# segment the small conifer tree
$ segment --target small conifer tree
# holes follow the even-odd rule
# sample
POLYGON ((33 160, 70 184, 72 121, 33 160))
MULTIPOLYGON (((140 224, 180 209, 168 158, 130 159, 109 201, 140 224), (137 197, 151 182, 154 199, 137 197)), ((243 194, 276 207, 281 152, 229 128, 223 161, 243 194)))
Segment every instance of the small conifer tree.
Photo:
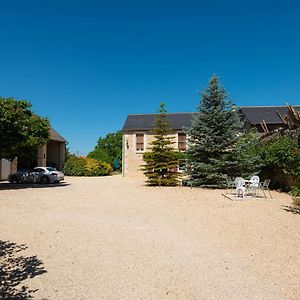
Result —
POLYGON ((187 153, 189 167, 190 179, 188 185, 216 188, 224 187, 225 181, 225 174, 236 165, 237 161, 232 159, 232 151, 234 151, 238 138, 238 134, 242 127, 242 123, 236 111, 232 109, 230 101, 226 99, 227 95, 225 90, 219 83, 218 77, 213 76, 210 81, 207 89, 202 94, 202 98, 198 107, 199 113, 197 113, 193 119, 191 128, 187 132, 189 139, 189 147, 187 153))
POLYGON ((143 156, 145 163, 143 166, 143 171, 147 178, 147 184, 154 186, 174 186, 178 185, 179 181, 179 174, 177 170, 178 164, 178 152, 173 148, 174 140, 169 134, 171 134, 171 132, 166 113, 165 104, 161 103, 160 105, 159 114, 156 115, 154 127, 153 132, 154 136, 154 140, 150 144, 149 150, 143 156))

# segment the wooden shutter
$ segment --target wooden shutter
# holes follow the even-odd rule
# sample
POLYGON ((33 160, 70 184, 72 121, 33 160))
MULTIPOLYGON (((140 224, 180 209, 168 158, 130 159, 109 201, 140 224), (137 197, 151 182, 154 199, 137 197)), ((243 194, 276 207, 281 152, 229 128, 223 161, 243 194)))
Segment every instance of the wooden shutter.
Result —
POLYGON ((178 150, 181 151, 185 151, 186 149, 186 134, 184 133, 178 133, 178 150))
POLYGON ((144 149, 144 135, 143 133, 140 133, 136 134, 136 150, 139 151, 143 151, 144 149))

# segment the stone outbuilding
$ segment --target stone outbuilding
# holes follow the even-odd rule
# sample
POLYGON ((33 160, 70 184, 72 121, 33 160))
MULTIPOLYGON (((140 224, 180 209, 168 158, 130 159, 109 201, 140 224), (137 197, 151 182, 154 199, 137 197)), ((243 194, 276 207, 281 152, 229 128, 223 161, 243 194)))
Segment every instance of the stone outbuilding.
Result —
POLYGON ((0 180, 6 180, 10 174, 18 170, 27 169, 31 169, 38 166, 44 167, 49 166, 57 168, 57 170, 62 170, 64 166, 66 151, 66 147, 67 141, 56 131, 52 128, 50 128, 50 138, 46 145, 38 147, 37 155, 35 159, 21 158, 23 157, 17 158, 12 162, 5 159, 0 159, 0 180))

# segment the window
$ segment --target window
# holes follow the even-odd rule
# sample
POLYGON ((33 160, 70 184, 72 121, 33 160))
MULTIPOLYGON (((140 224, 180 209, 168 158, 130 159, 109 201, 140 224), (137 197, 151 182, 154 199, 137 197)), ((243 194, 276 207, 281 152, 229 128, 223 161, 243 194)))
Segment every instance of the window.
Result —
POLYGON ((184 133, 178 133, 178 150, 181 151, 185 151, 186 149, 186 134, 184 133))
POLYGON ((136 136, 136 151, 143 151, 144 149, 144 134, 142 133, 137 133, 136 136))

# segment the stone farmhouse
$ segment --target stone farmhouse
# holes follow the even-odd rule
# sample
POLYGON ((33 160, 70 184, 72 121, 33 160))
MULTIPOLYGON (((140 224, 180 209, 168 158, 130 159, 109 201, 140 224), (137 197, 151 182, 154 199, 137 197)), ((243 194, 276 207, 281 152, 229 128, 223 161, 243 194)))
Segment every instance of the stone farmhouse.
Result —
POLYGON ((5 159, 0 159, 0 180, 6 180, 8 177, 8 175, 18 170, 26 169, 30 169, 37 166, 49 166, 57 168, 58 170, 62 170, 64 165, 65 159, 65 153, 66 145, 67 141, 57 132, 52 128, 50 128, 50 138, 47 144, 39 147, 37 153, 36 159, 33 161, 23 157, 17 158, 11 162, 5 159))
MULTIPOLYGON (((143 154, 149 146, 149 144, 153 139, 153 135, 152 131, 156 114, 129 114, 123 127, 123 143, 122 164, 123 176, 130 176, 134 177, 142 175, 141 166, 143 163, 143 154)), ((243 106, 239 108, 239 112, 244 119, 246 128, 256 128, 257 131, 262 134, 270 132, 285 126, 282 117, 287 114, 287 106, 243 106)), ((197 113, 171 113, 166 115, 172 131, 171 135, 174 139, 174 148, 180 151, 186 151, 187 147, 187 138, 185 132, 185 128, 191 127, 193 115, 197 113)), ((300 110, 300 106, 293 106, 295 109, 300 110)))

